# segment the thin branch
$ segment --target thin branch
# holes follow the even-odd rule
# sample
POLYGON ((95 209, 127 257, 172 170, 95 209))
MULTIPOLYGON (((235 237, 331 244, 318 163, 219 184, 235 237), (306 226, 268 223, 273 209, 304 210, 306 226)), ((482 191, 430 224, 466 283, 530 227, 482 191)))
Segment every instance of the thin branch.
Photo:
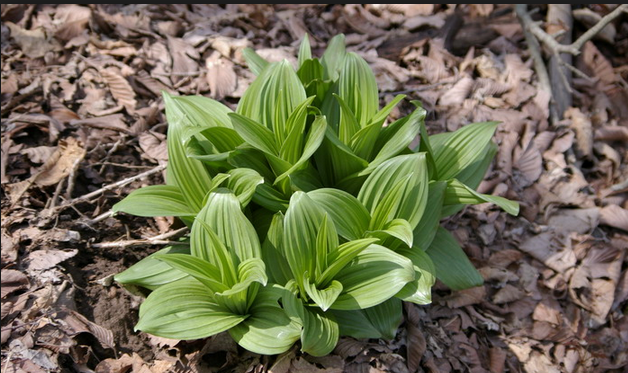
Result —
POLYGON ((573 55, 577 55, 580 54, 580 50, 586 42, 590 40, 606 26, 616 18, 623 12, 628 12, 628 4, 619 5, 616 9, 609 13, 583 34, 575 41, 571 44, 565 45, 558 43, 555 38, 548 34, 541 28, 537 22, 534 22, 527 12, 521 12, 520 8, 526 6, 523 4, 517 4, 516 7, 517 14, 524 24, 524 28, 531 32, 534 36, 551 50, 552 54, 569 53, 573 55))
POLYGON ((533 59, 534 64, 539 80, 542 89, 546 91, 551 95, 552 91, 549 76, 541 52, 541 48, 539 42, 529 30, 531 28, 528 26, 534 23, 527 10, 527 5, 523 4, 515 4, 515 11, 523 26, 524 35, 531 55, 533 59))
POLYGON ((609 13, 583 34, 574 42, 571 45, 579 51, 585 43, 590 40, 598 33, 608 24, 613 20, 619 16, 623 12, 628 12, 628 4, 620 4, 616 9, 609 13))
POLYGON ((108 242, 92 244, 91 246, 95 248, 124 248, 134 246, 161 245, 175 244, 179 244, 181 242, 168 240, 171 238, 175 237, 184 232, 188 230, 188 227, 182 227, 182 228, 149 238, 133 240, 128 240, 112 242, 108 242))

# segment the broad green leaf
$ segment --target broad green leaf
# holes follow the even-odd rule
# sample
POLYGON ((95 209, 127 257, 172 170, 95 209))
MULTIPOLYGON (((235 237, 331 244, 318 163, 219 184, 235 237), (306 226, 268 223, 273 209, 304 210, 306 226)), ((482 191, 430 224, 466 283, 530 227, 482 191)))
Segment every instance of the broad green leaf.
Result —
POLYGON ((491 140, 483 151, 484 156, 463 169, 455 178, 475 191, 482 181, 496 154, 499 147, 491 140))
POLYGON ((196 219, 193 225, 191 235, 191 253, 196 257, 201 258, 215 265, 219 268, 220 278, 221 282, 228 287, 235 285, 238 281, 237 265, 238 261, 234 253, 230 252, 225 246, 223 242, 205 220, 201 218, 196 219))
POLYGON ((420 129, 420 125, 424 120, 426 112, 423 108, 418 108, 411 114, 393 123, 383 130, 376 146, 376 148, 380 149, 374 159, 369 163, 368 167, 360 172, 359 175, 367 175, 374 171, 379 165, 406 150, 410 144, 416 137, 420 129))
POLYGON ((436 270, 430 258, 423 249, 416 247, 399 249, 397 252, 413 261, 415 272, 415 280, 406 284, 402 290, 395 296, 405 301, 419 304, 430 304, 432 300, 431 295, 431 291, 436 279, 435 274, 436 270))
POLYGON ((173 185, 154 185, 150 186, 146 186, 136 190, 131 193, 121 201, 115 204, 112 209, 113 213, 123 212, 134 215, 146 217, 161 216, 194 216, 197 212, 192 209, 186 202, 178 187, 173 185))
POLYGON ((392 111, 398 104, 402 100, 406 97, 406 95, 400 94, 394 97, 387 105, 376 113, 371 119, 369 124, 379 124, 380 128, 382 126, 392 111))
POLYGON ((166 109, 166 116, 168 123, 168 139, 167 143, 169 159, 167 171, 167 184, 178 186, 185 201, 195 211, 201 209, 203 200, 206 194, 212 186, 212 180, 209 173, 201 161, 187 157, 185 145, 183 142, 184 132, 191 127, 202 125, 192 121, 186 111, 186 107, 179 104, 186 101, 178 100, 169 94, 164 92, 163 96, 166 109))
POLYGON ((259 289, 261 285, 266 285, 268 278, 266 274, 266 268, 264 262, 259 258, 253 258, 243 261, 238 267, 237 282, 229 289, 220 292, 216 292, 214 296, 216 303, 236 314, 246 314, 248 310, 252 305, 259 289))
POLYGON ((345 36, 342 34, 338 34, 331 39, 321 59, 321 63, 324 68, 324 79, 334 81, 338 79, 338 73, 343 65, 346 53, 345 42, 345 36))
POLYGON ((232 328, 246 319, 247 315, 235 315, 222 309, 213 302, 205 286, 193 279, 182 279, 159 288, 150 294, 140 307, 140 320, 134 328, 157 336, 174 339, 189 340, 204 338, 232 328))
POLYGON ((259 185, 256 190, 256 192, 251 199, 257 204, 273 212, 284 211, 288 208, 289 200, 286 199, 283 194, 268 184, 264 183, 259 185))
POLYGON ((363 237, 368 227, 370 216, 368 211, 357 199, 357 198, 346 192, 338 189, 330 188, 323 188, 309 192, 308 195, 315 203, 328 213, 334 224, 339 235, 348 240, 356 240, 363 237))
POLYGON ((443 208, 444 193, 447 183, 442 181, 433 181, 429 183, 428 198, 425 209, 420 221, 414 229, 413 234, 413 246, 426 250, 430 245, 437 230, 438 229, 441 217, 441 212, 443 208))
POLYGON ((317 280, 316 284, 320 287, 327 286, 338 273, 361 253, 364 249, 380 240, 376 238, 366 238, 364 239, 359 239, 347 242, 341 245, 327 257, 328 266, 317 280))
MULTIPOLYGON (((340 71, 339 78, 339 95, 343 100, 354 115, 361 127, 366 126, 378 110, 379 102, 377 83, 372 70, 366 61, 362 57, 352 52, 346 54, 343 67, 340 71)), ((353 136, 352 133, 347 140, 353 136)))
POLYGON ((309 97, 292 112, 285 125, 288 136, 280 147, 279 156, 291 164, 296 163, 300 157, 303 151, 303 144, 305 140, 304 134, 307 120, 308 109, 315 97, 309 97))
POLYGON ((351 140, 358 131, 360 131, 361 127, 359 122, 352 110, 345 102, 340 96, 334 94, 334 97, 337 99, 340 106, 340 121, 338 125, 338 137, 343 143, 347 145, 351 145, 351 140))
POLYGON ((424 152, 415 154, 401 155, 393 158, 383 163, 367 178, 357 197, 372 214, 371 229, 380 229, 391 220, 398 218, 407 220, 413 228, 417 226, 427 203, 428 191, 427 169, 424 152))
POLYGON ((435 150, 434 158, 439 180, 448 180, 455 177, 468 166, 478 160, 483 158, 485 154, 483 151, 491 139, 497 127, 498 122, 481 122, 467 125, 459 129, 446 139, 442 145, 438 147, 434 145, 434 141, 430 141, 435 150))
POLYGON ((229 153, 229 157, 228 162, 236 168, 249 168, 256 171, 266 180, 273 180, 275 176, 263 152, 260 151, 250 146, 244 144, 235 150, 229 153))
POLYGON ((155 258, 166 263, 172 267, 193 277, 205 286, 207 287, 211 294, 224 291, 229 288, 221 282, 221 278, 220 269, 216 266, 209 262, 200 258, 191 255, 183 254, 165 254, 155 256, 155 258))
MULTIPOLYGON (((191 96, 169 96, 172 100, 172 104, 176 105, 179 110, 184 113, 190 123, 190 129, 197 127, 207 128, 210 127, 219 127, 232 128, 228 116, 232 111, 231 109, 219 102, 203 96, 193 95, 191 96)), ((186 141, 187 137, 182 140, 186 141)))
POLYGON ((277 212, 273 217, 268 233, 262 247, 262 254, 264 259, 267 264, 269 278, 271 282, 281 285, 285 285, 292 277, 291 271, 287 261, 284 256, 283 241, 283 214, 277 212))
MULTIPOLYGON (((261 257, 261 249, 258 236, 254 228, 242 211, 238 198, 228 190, 221 188, 209 195, 206 205, 198 214, 196 219, 201 221, 213 230, 218 238, 232 256, 235 266, 247 259, 261 257)), ((192 254, 217 265, 217 260, 206 230, 201 225, 192 227, 192 254), (208 250, 208 253, 201 250, 208 250)))
POLYGON ((242 50, 243 57, 244 57, 250 70, 256 75, 260 75, 265 68, 269 65, 269 62, 260 56, 251 48, 247 47, 242 50))
POLYGON ((239 168, 228 171, 229 176, 226 187, 234 192, 241 204, 242 208, 246 207, 252 198, 258 186, 264 182, 263 178, 257 171, 247 168, 239 168))
POLYGON ((310 42, 309 41, 309 37, 307 33, 306 34, 305 33, 301 42, 298 54, 298 63, 299 67, 302 67, 305 61, 309 60, 312 58, 310 42))
POLYGON ((331 309, 347 310, 360 309, 371 307, 381 303, 392 297, 409 282, 414 280, 415 273, 412 262, 408 259, 382 246, 372 244, 361 252, 333 278, 343 284, 343 290, 331 309))
POLYGON ((339 336, 339 328, 338 324, 333 316, 330 312, 322 312, 318 309, 306 306, 304 314, 305 318, 301 337, 302 345, 302 351, 314 356, 325 356, 332 352, 338 342, 339 336))
POLYGON ((390 298, 390 299, 378 305, 361 310, 344 311, 336 310, 332 311, 340 327, 340 331, 341 335, 345 335, 360 339, 382 338, 387 339, 393 339, 402 320, 402 303, 400 299, 396 298, 390 298))
POLYGON ((317 116, 312 124, 310 131, 308 133, 303 150, 302 154, 298 161, 292 165, 289 169, 282 174, 278 176, 275 182, 277 182, 288 176, 304 165, 313 155, 319 147, 324 139, 327 126, 327 124, 324 116, 317 116))
POLYGON ((325 185, 334 185, 351 175, 356 174, 368 166, 368 163, 354 154, 348 146, 341 142, 331 128, 327 128, 323 142, 320 147, 316 157, 316 162, 320 173, 325 185))
POLYGON ((281 139, 285 139, 286 134, 284 124, 290 114, 297 106, 306 100, 305 90, 295 71, 286 59, 281 62, 273 63, 262 71, 262 72, 249 87, 241 98, 236 111, 239 114, 265 126, 273 131, 281 139))
POLYGON ((280 306, 278 302, 285 290, 276 285, 272 285, 260 289, 249 312, 250 316, 243 322, 230 329, 229 333, 236 342, 244 348, 255 353, 269 355, 279 354, 288 350, 301 337, 301 324, 289 318, 280 306))
POLYGON ((301 81, 306 87, 307 96, 316 95, 320 102, 329 85, 322 82, 323 76, 323 67, 318 59, 310 59, 303 61, 297 73, 301 81))
POLYGON ((308 274, 313 280, 320 277, 323 272, 328 266, 328 255, 337 250, 339 244, 338 235, 333 222, 328 218, 328 214, 325 213, 322 221, 319 227, 316 239, 315 257, 316 261, 315 266, 316 269, 314 274, 308 274))
POLYGON ((483 278, 471 263, 466 255, 452 234, 440 226, 427 252, 429 256, 434 264, 436 271, 436 277, 446 285, 453 290, 460 290, 472 287, 483 285, 483 278))
POLYGON ((511 201, 502 197, 479 193, 465 185, 456 179, 452 179, 448 181, 444 197, 444 205, 469 204, 477 204, 489 202, 496 204, 510 214, 514 216, 518 215, 519 211, 519 205, 516 201, 511 201))
POLYGON ((198 136, 192 136, 186 147, 186 156, 206 162, 221 162, 227 160, 231 152, 244 142, 244 141, 233 128, 221 127, 211 127, 207 128, 199 127, 196 133, 192 132, 189 134, 198 136))
POLYGON ((409 247, 412 247, 413 243, 413 231, 411 225, 404 219, 393 219, 384 225, 381 230, 371 231, 368 232, 369 236, 375 237, 379 238, 383 240, 388 236, 394 237, 400 240, 404 243, 409 247))
POLYGON ((342 284, 337 281, 332 281, 330 285, 326 288, 322 289, 317 288, 316 284, 310 282, 308 277, 304 275, 304 287, 307 294, 314 303, 324 311, 330 308, 333 303, 334 303, 341 292, 343 288, 342 284))
POLYGON ((289 264, 295 280, 301 283, 303 274, 306 273, 314 274, 316 270, 316 247, 317 235, 320 225, 324 218, 324 214, 320 208, 303 192, 297 192, 292 195, 284 220, 284 235, 283 244, 285 252, 285 256, 289 264))
POLYGON ((190 250, 189 245, 181 245, 169 246, 154 253, 146 257, 133 265, 124 271, 115 275, 114 280, 119 283, 140 286, 152 290, 154 290, 161 286, 178 280, 187 277, 187 274, 173 268, 162 261, 156 259, 156 256, 174 253, 190 254, 190 250))
POLYGON ((262 124, 255 121, 240 114, 232 113, 230 115, 234 128, 243 139, 249 144, 255 148, 265 153, 278 156, 279 152, 275 139, 274 133, 262 124))
POLYGON ((349 142, 350 148, 354 151, 357 156, 363 159, 367 160, 371 159, 372 154, 376 143, 382 129, 382 125, 378 123, 372 123, 357 131, 353 137, 349 142))

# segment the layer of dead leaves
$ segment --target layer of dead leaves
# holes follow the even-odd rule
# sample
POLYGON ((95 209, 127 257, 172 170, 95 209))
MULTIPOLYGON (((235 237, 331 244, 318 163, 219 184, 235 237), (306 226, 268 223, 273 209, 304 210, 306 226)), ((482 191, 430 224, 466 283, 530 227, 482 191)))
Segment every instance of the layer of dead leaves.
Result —
MULTIPOLYGON (((589 76, 574 78, 574 105, 557 124, 548 122, 550 97, 541 92, 517 21, 510 6, 481 5, 453 6, 427 4, 403 5, 8 5, 2 4, 2 169, 2 367, 5 372, 96 371, 101 373, 211 371, 258 372, 619 372, 628 365, 628 268, 628 200, 628 90, 628 28, 625 16, 584 47, 574 64, 589 76), (253 47, 268 60, 293 60, 303 34, 310 34, 315 53, 323 50, 328 40, 340 31, 346 34, 349 48, 364 56, 376 73, 384 104, 398 92, 422 101, 429 114, 427 122, 430 133, 454 130, 467 123, 490 120, 501 121, 496 137, 499 153, 479 191, 520 201, 523 211, 515 219, 489 205, 473 206, 443 223, 453 232, 485 278, 484 286, 455 293, 438 284, 431 306, 406 305, 404 321, 394 341, 342 339, 333 354, 321 359, 302 355, 297 347, 282 356, 259 356, 243 351, 225 334, 194 342, 163 340, 131 331, 141 299, 112 284, 110 276, 155 249, 128 254, 128 248, 110 252, 94 250, 91 243, 149 236, 171 231, 172 219, 107 218, 107 210, 127 192, 152 181, 144 180, 82 200, 78 197, 167 161, 161 92, 206 95, 233 107, 253 78, 242 57, 242 48, 253 47)), ((612 8, 598 5, 573 11, 578 33, 612 8)), ((410 107, 401 106, 392 117, 406 113, 410 107)))

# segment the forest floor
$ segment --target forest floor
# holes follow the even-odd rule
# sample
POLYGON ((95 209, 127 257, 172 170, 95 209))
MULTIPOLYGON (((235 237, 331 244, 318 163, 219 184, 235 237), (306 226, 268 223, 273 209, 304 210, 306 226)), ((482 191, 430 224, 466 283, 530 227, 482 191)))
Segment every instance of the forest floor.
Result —
MULTIPOLYGON (((583 47, 573 64, 588 76, 573 76, 573 102, 560 121, 550 115, 551 97, 540 86, 521 26, 511 6, 477 5, 201 5, 2 5, 1 120, 2 372, 58 372, 141 373, 186 372, 493 372, 624 372, 628 363, 628 46, 628 17, 624 15, 583 47), (491 120, 501 121, 495 139, 500 149, 479 190, 521 202, 521 215, 513 218, 491 204, 472 206, 442 222, 455 236, 485 279, 485 285, 456 293, 437 283, 430 306, 405 305, 404 318, 394 341, 342 338, 333 354, 319 359, 302 354, 297 346, 282 356, 259 356, 239 348, 226 333, 198 341, 168 340, 133 331, 142 298, 113 282, 111 277, 161 247, 158 243, 184 233, 176 221, 165 218, 140 218, 123 214, 111 217, 110 207, 139 186, 163 183, 163 166, 167 161, 165 134, 167 129, 160 92, 213 97, 233 108, 253 78, 240 52, 248 45, 270 60, 295 60, 299 42, 307 31, 317 57, 334 34, 345 33, 349 49, 361 54, 375 70, 384 105, 400 92, 409 97, 391 116, 398 117, 411 111, 409 100, 420 100, 428 112, 426 123, 430 133, 452 131, 467 123, 491 120)), ((574 11, 574 38, 611 9, 598 5, 574 11)), ((533 18, 544 18, 548 7, 542 6, 533 18)))

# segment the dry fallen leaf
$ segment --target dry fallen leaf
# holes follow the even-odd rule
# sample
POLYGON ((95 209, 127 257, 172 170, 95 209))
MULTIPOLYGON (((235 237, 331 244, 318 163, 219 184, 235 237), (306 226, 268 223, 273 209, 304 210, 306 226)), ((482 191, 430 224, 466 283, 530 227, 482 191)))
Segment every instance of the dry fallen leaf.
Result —
POLYGON ((9 193, 12 203, 16 203, 31 185, 46 186, 53 185, 69 175, 75 169, 85 156, 86 151, 76 139, 69 137, 63 140, 60 140, 57 150, 52 154, 45 164, 40 167, 35 174, 28 179, 14 184, 9 184, 9 193))
POLYGON ((600 224, 601 224, 617 228, 622 230, 628 232, 628 210, 624 209, 617 205, 609 205, 600 209, 600 224))
POLYGON ((10 269, 2 269, 1 274, 1 297, 4 298, 8 295, 18 290, 27 289, 29 285, 28 277, 19 271, 10 269))
POLYGON ((104 328, 89 320, 81 314, 73 310, 67 310, 63 318, 66 327, 64 329, 70 336, 85 332, 89 333, 96 337, 103 347, 110 348, 114 348, 115 344, 113 334, 111 330, 104 328))
POLYGON ((234 68, 233 62, 219 55, 221 54, 215 51, 211 56, 206 59, 207 79, 211 93, 211 97, 220 99, 231 95, 236 90, 237 84, 237 77, 234 68))
POLYGON ((55 41, 49 39, 42 28, 38 28, 33 30, 27 30, 10 22, 5 23, 11 31, 11 36, 20 47, 26 56, 34 59, 42 57, 48 52, 54 50, 58 47, 54 42, 55 41))
POLYGON ((459 308, 470 305, 479 303, 485 299, 486 295, 486 290, 484 286, 475 287, 454 292, 450 295, 442 299, 448 307, 453 308, 459 308))
POLYGON ((107 68, 99 70, 99 72, 103 77, 109 87, 111 93, 118 103, 124 106, 129 114, 134 114, 137 103, 135 99, 135 93, 127 80, 113 68, 107 68))
POLYGON ((591 158, 592 154, 593 140, 593 131, 591 121, 585 114, 581 112, 579 108, 568 108, 564 114, 565 118, 571 119, 571 127, 574 131, 576 135, 576 148, 575 146, 576 154, 581 158, 591 158))
POLYGON ((597 227, 600 220, 600 209, 596 208, 582 209, 560 209, 554 212, 549 218, 547 224, 553 227, 558 231, 571 232, 575 232, 581 234, 590 233, 593 229, 597 227))
POLYGON ((42 249, 34 251, 27 255, 24 260, 26 267, 29 271, 39 271, 49 269, 64 261, 73 257, 78 253, 78 249, 67 251, 52 249, 42 249))
POLYGON ((45 146, 40 146, 38 147, 21 149, 20 153, 28 156, 31 162, 38 164, 43 163, 50 158, 57 149, 57 147, 45 146))
POLYGON ((560 273, 564 273, 568 269, 573 267, 576 263, 576 257, 572 249, 568 238, 552 231, 548 231, 537 235, 531 236, 519 245, 520 250, 529 254, 549 267, 560 273))

